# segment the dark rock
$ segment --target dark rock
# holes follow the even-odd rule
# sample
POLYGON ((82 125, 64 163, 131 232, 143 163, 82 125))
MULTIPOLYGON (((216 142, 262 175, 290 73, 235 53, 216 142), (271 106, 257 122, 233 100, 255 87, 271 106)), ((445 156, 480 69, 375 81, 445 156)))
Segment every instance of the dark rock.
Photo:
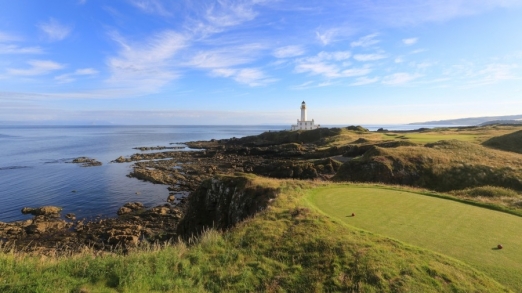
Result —
POLYGON ((59 214, 62 210, 62 208, 54 206, 42 206, 44 207, 34 208, 25 207, 21 210, 22 214, 29 214, 37 216, 47 216, 59 214))
POLYGON ((73 213, 69 213, 65 215, 65 218, 72 220, 76 220, 76 215, 73 213))
POLYGON ((82 164, 81 165, 82 167, 101 166, 102 164, 102 163, 94 159, 86 157, 79 157, 74 159, 73 158, 72 163, 82 164))
POLYGON ((140 210, 144 208, 144 205, 140 202, 129 202, 120 207, 120 208, 117 212, 118 215, 123 215, 127 214, 140 210))

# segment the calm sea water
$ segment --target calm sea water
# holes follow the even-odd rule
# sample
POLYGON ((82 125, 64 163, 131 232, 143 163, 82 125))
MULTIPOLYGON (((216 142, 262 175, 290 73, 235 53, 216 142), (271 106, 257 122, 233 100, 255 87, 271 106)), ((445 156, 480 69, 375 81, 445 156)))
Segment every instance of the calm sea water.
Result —
MULTIPOLYGON (((216 139, 254 135, 267 131, 289 129, 288 125, 264 125, 260 126, 0 126, 0 149, 2 153, 0 157, 0 221, 10 221, 28 219, 28 215, 22 215, 20 211, 23 207, 37 207, 45 205, 53 205, 63 207, 63 213, 75 213, 78 218, 107 217, 115 216, 118 208, 128 201, 141 201, 148 207, 165 203, 168 196, 167 186, 145 182, 125 176, 131 171, 131 163, 116 164, 109 162, 120 156, 127 156, 140 151, 131 148, 143 146, 167 146, 171 143, 216 139), (87 156, 101 161, 104 165, 97 167, 84 167, 66 162, 80 156, 87 156)), ((420 127, 407 125, 396 125, 382 126, 372 125, 367 127, 372 131, 382 127, 392 130, 406 130, 420 127)))

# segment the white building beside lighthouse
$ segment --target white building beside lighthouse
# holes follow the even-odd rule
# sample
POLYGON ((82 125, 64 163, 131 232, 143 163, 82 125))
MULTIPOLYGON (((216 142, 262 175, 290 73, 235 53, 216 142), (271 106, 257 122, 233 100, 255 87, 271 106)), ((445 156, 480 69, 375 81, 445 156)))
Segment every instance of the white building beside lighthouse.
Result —
POLYGON ((316 125, 315 126, 313 118, 311 121, 307 121, 307 112, 306 103, 303 101, 301 105, 301 120, 297 119, 297 125, 292 125, 291 129, 292 131, 299 130, 309 130, 316 129, 320 127, 320 125, 316 125))

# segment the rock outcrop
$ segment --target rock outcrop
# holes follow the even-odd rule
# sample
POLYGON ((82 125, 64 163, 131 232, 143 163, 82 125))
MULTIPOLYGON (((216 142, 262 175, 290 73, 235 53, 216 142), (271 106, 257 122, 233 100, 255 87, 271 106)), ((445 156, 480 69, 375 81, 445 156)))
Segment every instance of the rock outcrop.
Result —
POLYGON ((211 228, 222 230, 232 227, 249 216, 250 217, 267 208, 268 204, 277 196, 278 191, 274 189, 257 186, 251 183, 250 179, 243 177, 220 176, 204 181, 197 190, 190 195, 184 217, 180 222, 177 229, 178 234, 184 238, 188 238, 199 234, 206 229, 211 228))
POLYGON ((79 157, 72 160, 72 163, 80 164, 83 168, 84 167, 101 166, 103 164, 95 159, 86 157, 79 157))

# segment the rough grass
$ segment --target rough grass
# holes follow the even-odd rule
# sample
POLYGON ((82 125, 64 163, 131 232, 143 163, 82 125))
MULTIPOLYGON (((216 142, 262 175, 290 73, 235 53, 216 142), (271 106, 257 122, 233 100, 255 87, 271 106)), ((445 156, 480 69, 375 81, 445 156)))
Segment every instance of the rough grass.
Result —
POLYGON ((362 156, 344 164, 335 175, 334 180, 341 181, 377 182, 396 184, 401 184, 422 187, 440 191, 447 191, 456 190, 487 185, 503 187, 522 191, 522 155, 486 148, 478 144, 454 140, 427 144, 423 146, 409 146, 394 148, 381 148, 377 147, 368 151, 362 156))
POLYGON ((522 153, 522 130, 520 130, 515 132, 499 136, 494 137, 487 140, 482 145, 493 148, 511 152, 522 153))
POLYGON ((346 224, 444 254, 456 258, 493 277, 498 281, 516 291, 522 289, 522 246, 522 217, 482 208, 454 201, 437 198, 409 191, 377 187, 346 185, 333 185, 326 187, 314 189, 308 197, 311 202, 326 214, 346 224), (504 249, 496 250, 497 244, 502 244, 504 249), (350 216, 355 213, 355 217, 350 216))
POLYGON ((302 200, 313 184, 299 181, 279 181, 251 176, 251 181, 264 186, 280 186, 280 195, 270 208, 225 233, 210 230, 187 245, 180 243, 163 246, 144 246, 126 255, 118 253, 95 256, 89 250, 85 254, 51 259, 7 252, 0 255, 0 292, 288 292, 507 292, 504 287, 482 273, 458 261, 347 226, 308 207, 302 200))

